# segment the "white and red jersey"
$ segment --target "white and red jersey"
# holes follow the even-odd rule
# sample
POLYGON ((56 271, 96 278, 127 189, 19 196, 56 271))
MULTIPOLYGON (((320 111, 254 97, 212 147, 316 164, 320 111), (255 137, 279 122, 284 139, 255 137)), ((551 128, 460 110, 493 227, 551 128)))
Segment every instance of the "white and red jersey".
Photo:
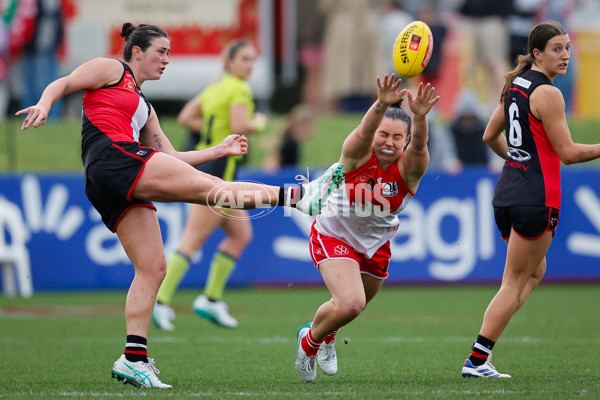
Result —
POLYGON ((82 148, 84 156, 84 165, 92 161, 103 148, 115 142, 139 142, 140 133, 147 123, 151 108, 136 82, 133 73, 127 64, 122 63, 124 68, 122 77, 117 83, 97 89, 84 91, 82 119, 82 148))
POLYGON ((414 195, 409 189, 401 175, 397 164, 393 164, 384 171, 380 166, 374 153, 369 161, 364 165, 345 174, 345 179, 338 191, 330 195, 321 213, 316 219, 315 228, 321 234, 339 239, 351 246, 357 251, 371 258, 379 248, 395 235, 399 222, 397 216, 407 205, 414 195))

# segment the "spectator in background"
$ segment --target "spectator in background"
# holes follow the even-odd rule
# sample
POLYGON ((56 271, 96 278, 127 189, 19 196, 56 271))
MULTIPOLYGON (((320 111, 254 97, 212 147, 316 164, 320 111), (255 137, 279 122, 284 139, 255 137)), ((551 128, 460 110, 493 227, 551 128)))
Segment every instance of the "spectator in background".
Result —
POLYGON ((447 33, 447 27, 440 20, 439 15, 433 3, 431 2, 425 2, 419 10, 419 19, 424 22, 431 28, 434 46, 434 50, 431 56, 429 63, 421 74, 421 80, 424 82, 429 82, 435 87, 440 87, 438 75, 440 70, 440 66, 442 62, 443 48, 444 43, 447 33))
MULTIPOLYGON (((23 90, 21 98, 22 108, 36 103, 46 86, 59 77, 59 70, 58 50, 62 43, 64 32, 64 24, 61 0, 37 0, 36 7, 36 15, 33 36, 31 40, 24 44, 22 51, 23 90)), ((52 107, 48 119, 55 119, 62 116, 62 101, 61 100, 52 107)))
POLYGON ((8 106, 10 94, 9 93, 9 86, 6 79, 9 72, 9 36, 7 24, 3 14, 1 19, 0 17, 0 121, 4 120, 8 106))
POLYGON ((385 0, 382 8, 382 12, 380 21, 381 37, 381 45, 387 61, 385 68, 386 73, 393 73, 395 70, 392 54, 395 41, 398 36, 404 27, 414 20, 414 16, 405 10, 404 0, 385 0))
MULTIPOLYGON (((496 106, 495 94, 501 91, 504 81, 504 75, 508 67, 507 63, 508 51, 508 34, 505 22, 505 18, 509 9, 504 1, 477 0, 465 0, 459 10, 468 25, 469 34, 464 38, 472 40, 473 54, 470 67, 466 70, 463 78, 477 78, 481 72, 485 78, 484 92, 479 95, 492 107, 496 106)), ((470 84, 479 87, 479 82, 474 82, 470 84)))
POLYGON ((482 139, 486 124, 482 118, 477 95, 473 90, 466 89, 461 92, 457 98, 453 119, 450 124, 449 129, 453 139, 460 168, 467 166, 483 166, 488 165, 490 169, 500 171, 503 159, 499 159, 485 144, 482 139))
POLYGON ((325 23, 324 50, 322 90, 323 99, 332 111, 361 111, 369 107, 372 103, 373 92, 372 85, 372 77, 380 74, 383 67, 383 61, 380 43, 380 36, 378 6, 378 0, 319 0, 319 8, 326 18, 325 23))
POLYGON ((321 107, 321 83, 323 56, 323 37, 324 17, 319 11, 317 5, 318 0, 303 0, 301 5, 298 9, 298 36, 299 58, 303 73, 302 101, 315 107, 321 107))
POLYGON ((517 65, 517 57, 527 51, 528 39, 529 33, 536 23, 536 13, 541 3, 546 0, 511 0, 509 5, 510 9, 507 16, 507 27, 510 36, 509 49, 509 59, 512 68, 517 65))
MULTIPOLYGON (((458 160, 453 137, 448 131, 447 125, 438 118, 432 117, 428 118, 429 126, 429 140, 428 145, 430 156, 429 170, 433 170, 444 171, 451 174, 458 174, 462 169, 462 165, 458 160)), ((430 111, 430 114, 435 111, 435 108, 430 111)))
POLYGON ((4 118, 10 102, 10 89, 9 79, 12 60, 20 56, 24 44, 33 37, 36 8, 36 0, 9 0, 11 1, 1 3, 2 16, 0 40, 0 108, 1 118, 4 118))
POLYGON ((281 167, 288 167, 297 166, 300 160, 301 154, 301 145, 312 137, 316 128, 317 118, 317 114, 314 108, 307 104, 299 104, 293 108, 286 117, 285 125, 281 132, 275 153, 266 159, 264 166, 267 171, 274 171, 281 167))
MULTIPOLYGON (((432 0, 427 0, 421 3, 418 7, 413 4, 414 9, 418 16, 417 19, 426 23, 430 28, 432 32, 434 50, 427 66, 422 73, 418 76, 418 80, 424 82, 430 82, 433 87, 440 87, 439 73, 442 61, 443 48, 448 29, 440 19, 439 11, 441 7, 440 1, 432 0)), ((462 168, 456 156, 456 150, 452 138, 448 133, 445 123, 440 119, 437 109, 433 108, 428 114, 429 128, 430 167, 432 170, 439 169, 454 174, 459 172, 462 168)))

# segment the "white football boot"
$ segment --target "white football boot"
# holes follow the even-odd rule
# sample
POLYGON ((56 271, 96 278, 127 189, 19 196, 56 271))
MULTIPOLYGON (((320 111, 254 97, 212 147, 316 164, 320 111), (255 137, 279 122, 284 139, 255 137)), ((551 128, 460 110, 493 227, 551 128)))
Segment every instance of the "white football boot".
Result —
POLYGON ((302 347, 301 343, 303 338, 307 335, 310 329, 310 325, 309 324, 299 327, 297 335, 297 357, 295 362, 295 366, 296 370, 302 379, 306 382, 311 382, 315 380, 317 373, 316 356, 309 357, 305 352, 302 347))
POLYGON ((344 179, 344 172, 341 163, 335 163, 327 169, 322 176, 313 181, 308 182, 308 177, 299 176, 295 177, 304 181, 302 184, 303 192, 303 196, 296 204, 296 208, 305 214, 313 216, 320 214, 321 210, 325 204, 327 199, 331 193, 337 190, 344 179))
POLYGON ((157 327, 164 330, 170 331, 174 331, 175 327, 171 321, 175 319, 175 313, 173 309, 169 306, 165 304, 160 304, 156 301, 152 316, 152 320, 157 327))
POLYGON ((222 301, 211 302, 205 295, 199 295, 193 303, 193 309, 196 314, 218 325, 229 328, 236 328, 238 325, 238 321, 229 314, 227 304, 222 301))
POLYGON ((463 365, 462 372, 462 377, 488 378, 511 378, 511 375, 499 373, 496 369, 491 363, 491 353, 485 363, 479 366, 474 366, 469 359, 466 359, 463 365))
POLYGON ((319 366, 325 374, 331 375, 335 375, 338 369, 337 356, 335 346, 335 340, 334 340, 328 344, 324 342, 321 344, 317 356, 317 361, 319 366))
POLYGON ((127 360, 124 354, 114 363, 112 370, 112 377, 137 387, 142 387, 168 389, 173 387, 172 386, 161 382, 157 375, 161 373, 154 365, 154 359, 148 358, 147 364, 141 361, 137 362, 131 362, 127 360))

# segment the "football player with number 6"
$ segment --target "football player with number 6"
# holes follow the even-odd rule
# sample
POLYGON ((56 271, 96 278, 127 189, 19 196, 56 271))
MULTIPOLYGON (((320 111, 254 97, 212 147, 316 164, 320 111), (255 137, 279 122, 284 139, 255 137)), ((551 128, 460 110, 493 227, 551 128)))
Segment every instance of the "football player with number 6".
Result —
POLYGON ((561 201, 560 163, 569 164, 584 162, 600 158, 600 144, 591 145, 574 143, 569 130, 565 113, 565 102, 561 91, 551 84, 555 77, 566 73, 570 58, 570 39, 565 29, 557 21, 545 21, 536 25, 530 33, 528 41, 528 54, 519 56, 517 68, 507 74, 499 105, 491 117, 482 139, 493 151, 506 160, 496 185, 493 203, 496 222, 502 237, 507 243, 507 253, 501 287, 486 309, 479 334, 471 349, 470 357, 463 362, 462 377, 476 377, 511 378, 508 374, 499 373, 491 363, 492 349, 514 314, 524 303, 533 289, 539 284, 546 271, 546 255, 558 224, 561 201))

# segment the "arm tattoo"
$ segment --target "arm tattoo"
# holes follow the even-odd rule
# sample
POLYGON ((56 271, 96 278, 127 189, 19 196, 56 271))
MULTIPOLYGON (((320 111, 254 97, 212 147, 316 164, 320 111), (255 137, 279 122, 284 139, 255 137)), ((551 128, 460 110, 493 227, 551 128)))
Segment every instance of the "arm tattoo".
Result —
POLYGON ((156 148, 158 149, 162 148, 162 141, 161 137, 157 134, 154 134, 154 141, 156 145, 155 149, 156 148))
POLYGON ((375 114, 380 114, 381 110, 381 104, 379 101, 376 105, 375 112, 375 114))

